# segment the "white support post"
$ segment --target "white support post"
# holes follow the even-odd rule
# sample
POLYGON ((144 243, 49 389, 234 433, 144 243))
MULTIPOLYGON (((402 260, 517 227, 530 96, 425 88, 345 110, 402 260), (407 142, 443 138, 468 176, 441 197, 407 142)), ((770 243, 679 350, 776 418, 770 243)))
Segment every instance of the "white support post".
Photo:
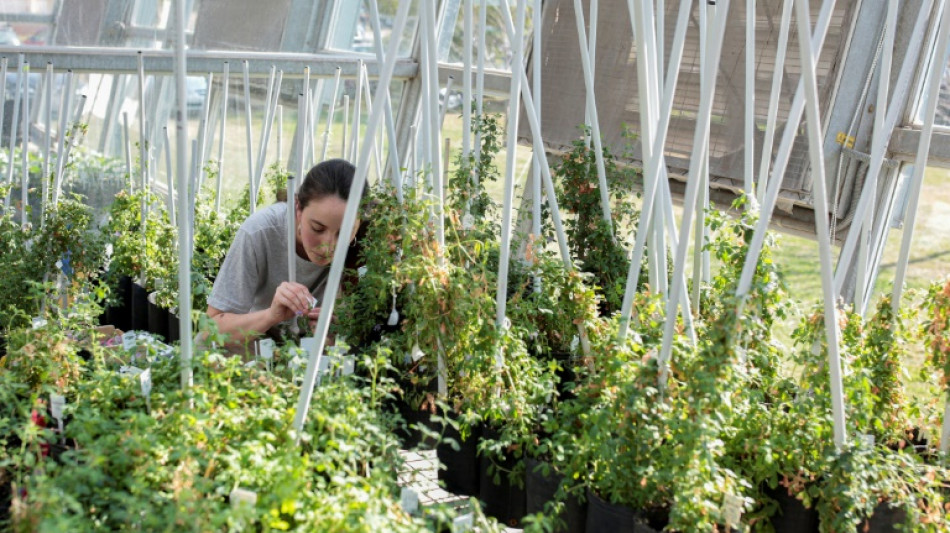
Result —
POLYGON ((363 87, 362 83, 363 71, 363 61, 359 60, 357 66, 356 90, 355 97, 353 101, 353 120, 351 132, 350 147, 349 155, 344 157, 353 162, 357 155, 359 149, 360 127, 362 107, 362 93, 363 87))
POLYGON ((606 179, 606 172, 603 157, 603 150, 594 90, 594 82, 584 23, 584 18, 580 0, 574 0, 574 7, 582 67, 585 81, 586 93, 586 107, 591 123, 591 133, 594 147, 600 194, 601 206, 604 219, 612 229, 612 217, 609 202, 609 191, 606 179))
MULTIPOLYGON (((213 73, 209 72, 207 75, 206 85, 207 89, 202 106, 202 116, 199 122, 198 137, 198 150, 197 157, 198 165, 196 178, 195 193, 196 198, 204 182, 204 166, 205 166, 209 132, 211 131, 210 114, 211 104, 210 106, 213 83, 213 73)), ((213 138, 213 133, 209 136, 213 138)))
POLYGON ((44 120, 45 124, 43 161, 41 177, 41 189, 42 191, 40 209, 41 221, 45 219, 46 206, 50 196, 50 180, 51 135, 52 119, 51 113, 52 107, 53 75, 54 75, 52 62, 48 62, 46 71, 45 98, 44 120))
MULTIPOLYGON (((754 143, 755 121, 755 35, 756 17, 755 0, 746 0, 746 44, 744 52, 745 56, 745 105, 744 142, 745 146, 744 153, 744 192, 747 198, 752 198, 754 194, 754 143)), ((751 205, 747 205, 747 209, 751 208, 751 205)))
POLYGON ((816 231, 818 239, 824 302, 824 313, 831 384, 833 427, 835 445, 840 451, 846 443, 844 402, 838 339, 837 312, 835 304, 835 294, 832 281, 833 274, 832 255, 827 215, 828 207, 823 160, 823 139, 821 130, 814 55, 810 35, 810 18, 807 0, 796 0, 796 17, 798 22, 800 57, 805 58, 803 69, 804 93, 806 101, 807 125, 809 140, 809 154, 814 183, 816 231))
POLYGON ((221 118, 219 136, 219 147, 217 157, 217 174, 215 190, 215 212, 220 214, 221 208, 222 185, 224 172, 224 159, 223 155, 226 139, 227 112, 228 108, 229 92, 229 61, 223 62, 222 87, 221 118))
POLYGON ((347 149, 346 151, 349 117, 349 101, 350 103, 349 95, 343 94, 343 111, 342 132, 341 137, 340 158, 347 158, 347 149))
POLYGON ((176 130, 179 215, 178 233, 179 241, 179 300, 178 309, 181 335, 180 346, 181 374, 181 387, 187 391, 192 385, 191 293, 192 213, 188 191, 187 156, 186 91, 186 58, 184 33, 186 0, 175 0, 175 69, 177 105, 176 110, 176 130))
MULTIPOLYGON (((73 75, 72 70, 68 70, 66 74, 65 91, 61 96, 61 100, 57 147, 56 151, 57 157, 56 166, 52 196, 53 205, 56 206, 60 197, 62 185, 64 178, 63 174, 65 169, 64 146, 68 124, 67 122, 70 112, 72 99, 68 96, 72 94, 73 80, 73 75)), ((0 101, 4 101, 2 93, 0 95, 0 101)), ((0 122, 2 122, 2 111, 0 111, 0 122)))
MULTIPOLYGON (((507 131, 506 171, 505 177, 501 232, 501 243, 496 300, 496 328, 500 331, 504 329, 505 323, 512 220, 512 208, 514 192, 517 143, 517 134, 520 110, 521 76, 514 71, 523 71, 523 37, 525 18, 525 0, 518 0, 516 11, 515 39, 513 41, 513 53, 511 63, 512 74, 510 85, 507 131)), ((504 365, 500 350, 496 355, 496 369, 504 365)))
POLYGON ((147 157, 148 143, 145 116, 145 81, 143 53, 140 49, 137 53, 138 81, 139 117, 139 180, 140 186, 143 191, 148 189, 148 155, 147 157))
MULTIPOLYGON (((478 51, 476 73, 476 114, 480 119, 483 115, 484 95, 485 61, 487 52, 486 47, 487 5, 487 0, 481 0, 479 14, 478 43, 478 51)), ((481 134, 476 134, 474 147, 476 160, 480 159, 481 149, 481 134)))
MULTIPOLYGON (((542 112, 541 106, 542 72, 541 68, 543 61, 542 56, 541 3, 536 1, 533 8, 533 40, 532 59, 533 72, 532 79, 533 85, 532 90, 534 98, 534 111, 540 117, 542 112)), ((541 246, 542 218, 542 206, 541 163, 539 159, 547 156, 544 152, 533 151, 532 180, 531 179, 532 189, 531 193, 532 201, 532 232, 537 246, 541 246)), ((542 280, 540 275, 536 275, 534 281, 534 292, 542 292, 542 280)))
POLYGON ((250 89, 249 67, 248 60, 243 60, 243 80, 244 86, 246 138, 246 149, 248 164, 249 196, 250 202, 249 211, 252 215, 256 209, 257 197, 254 182, 254 167, 252 124, 252 111, 250 89))
POLYGON ((758 175, 758 183, 755 187, 757 195, 756 210, 764 201, 769 179, 769 170, 772 154, 778 112, 779 100, 784 72, 784 64, 787 53, 787 49, 792 9, 794 0, 783 0, 782 15, 779 28, 780 28, 771 88, 766 126, 760 158, 760 169, 758 175))
MULTIPOLYGON (((327 334, 334 307, 345 260, 345 253, 335 253, 331 266, 320 315, 318 319, 314 335, 317 341, 313 351, 309 355, 307 366, 299 397, 293 425, 295 432, 295 438, 299 441, 307 416, 316 378, 317 360, 324 348, 327 334)), ((377 106, 372 109, 367 126, 367 142, 363 144, 356 166, 356 172, 349 196, 355 199, 360 197, 365 185, 368 169, 369 151, 372 147, 374 134, 382 112, 382 99, 377 97, 377 106)), ((390 42, 379 75, 378 89, 389 85, 397 56, 398 46, 412 1, 406 1, 399 4, 390 42)), ((356 223, 359 201, 347 202, 341 227, 348 228, 356 223)), ((349 233, 341 230, 335 250, 346 250, 348 243, 349 233)))
POLYGON ((445 96, 442 104, 439 111, 439 119, 440 131, 443 126, 445 117, 447 113, 448 107, 449 96, 454 82, 454 76, 450 75, 447 79, 445 87, 445 96))
MULTIPOLYGON (((382 157, 381 152, 382 148, 382 136, 378 134, 372 152, 374 164, 376 171, 377 179, 382 179, 383 174, 381 161, 382 157)), ((362 63, 362 82, 366 103, 367 109, 372 109, 373 103, 368 71, 366 65, 362 63)), ((391 117, 391 109, 384 108, 384 120, 387 116, 391 117)), ((382 133, 381 129, 378 133, 382 133)))
POLYGON ((335 113, 335 109, 341 74, 341 68, 337 67, 335 71, 335 78, 332 95, 330 101, 326 125, 323 135, 323 144, 320 161, 326 160, 327 155, 330 132, 335 113))
MULTIPOLYGON (((276 160, 279 166, 283 151, 283 105, 278 104, 276 110, 276 119, 277 123, 276 138, 276 160)), ((298 122, 298 129, 302 123, 298 122)), ((298 109, 298 115, 300 114, 299 107, 298 109)), ((298 120, 298 121, 302 118, 298 116, 298 120)))
MULTIPOLYGON (((439 145, 441 141, 441 128, 440 115, 438 111, 438 57, 436 47, 438 32, 436 26, 435 6, 432 2, 422 1, 426 15, 424 20, 426 38, 423 43, 428 49, 427 57, 428 61, 424 66, 428 69, 428 77, 429 89, 431 98, 429 104, 430 135, 428 139, 431 159, 430 166, 437 202, 436 232, 440 250, 444 250, 445 242, 444 219, 444 185, 441 173, 441 151, 439 145)), ((441 396, 445 394, 444 381, 440 375, 439 391, 441 396)), ((440 261, 444 261, 444 256, 440 256, 440 261)))
MULTIPOLYGON (((382 94, 384 100, 378 104, 383 106, 386 131, 388 142, 391 180, 395 189, 398 201, 403 202, 402 181, 400 177, 401 172, 397 138, 389 88, 387 86, 382 94)), ((375 32, 374 47, 378 63, 383 64, 382 34, 377 5, 377 0, 370 0, 370 19, 375 32)), ((471 46, 469 42, 469 59, 470 59, 471 46)), ((473 0, 465 0, 469 3, 473 0)))
MULTIPOLYGON (((726 0, 716 5, 716 19, 713 26, 707 64, 702 67, 706 69, 708 82, 700 97, 700 103, 697 115, 697 128, 694 134, 694 153, 691 159, 679 239, 677 244, 671 293, 666 309, 663 340, 659 358, 660 369, 659 384, 661 390, 665 389, 669 371, 669 365, 677 313, 684 283, 686 254, 689 243, 689 235, 693 212, 701 179, 699 175, 703 161, 709 156, 705 149, 708 140, 713 97, 716 85, 715 81, 721 55, 721 48, 730 0, 726 0)), ((683 309, 683 316, 689 315, 688 309, 683 309)))
POLYGON ((267 157, 267 150, 273 124, 283 76, 283 70, 278 70, 272 85, 268 92, 270 96, 267 107, 258 157, 257 163, 257 167, 254 181, 255 195, 259 192, 267 157))
POLYGON ((18 59, 16 87, 14 93, 11 122, 11 126, 9 152, 7 160, 9 163, 7 167, 7 183, 10 187, 4 201, 4 210, 9 209, 12 195, 12 188, 14 181, 14 174, 15 148, 16 144, 20 102, 21 95, 26 78, 24 74, 24 54, 19 54, 18 59))
MULTIPOLYGON (((942 1, 942 15, 935 47, 936 51, 922 105, 922 116, 923 124, 915 158, 909 191, 904 224, 901 239, 901 245, 896 267, 893 288, 892 305, 895 315, 900 307, 913 236, 917 217, 920 195, 933 133, 935 112, 939 99, 943 68, 950 60, 950 6, 942 1)), ((944 416, 944 435, 941 441, 941 452, 946 453, 950 447, 950 416, 944 416)))
MULTIPOLYGON (((28 193, 29 161, 28 161, 30 137, 30 102, 28 81, 25 81, 23 85, 23 96, 22 101, 23 107, 20 119, 21 124, 21 137, 22 141, 21 148, 21 225, 26 228, 28 221, 27 213, 28 209, 28 193)), ((24 61, 24 72, 23 76, 25 80, 29 79, 29 63, 24 61)), ((12 158, 10 161, 12 167, 12 158)))
POLYGON ((162 128, 164 133, 164 147, 166 167, 166 185, 168 190, 167 203, 168 212, 169 212, 170 223, 174 226, 176 225, 176 209, 174 199, 174 192, 176 189, 174 186, 174 173, 172 164, 171 145, 167 126, 162 128))
MULTIPOLYGON (((472 99, 472 61, 474 0, 463 0, 465 4, 463 19, 463 76, 462 83, 463 95, 462 102, 463 106, 462 113, 463 124, 462 129, 462 159, 467 162, 471 151, 471 121, 472 99)), ((540 1, 533 8, 540 14, 540 1)), ((535 41, 535 50, 539 49, 539 41, 535 41)))
MULTIPOLYGON (((0 84, 0 102, 6 102, 6 83, 8 67, 8 59, 5 55, 0 58, 0 79, 4 80, 4 83, 0 84)), ((2 140, 4 126, 5 110, 6 105, 0 105, 0 140, 2 140)), ((14 132, 16 127, 12 128, 14 132)), ((9 162, 12 159, 8 159, 9 162)))

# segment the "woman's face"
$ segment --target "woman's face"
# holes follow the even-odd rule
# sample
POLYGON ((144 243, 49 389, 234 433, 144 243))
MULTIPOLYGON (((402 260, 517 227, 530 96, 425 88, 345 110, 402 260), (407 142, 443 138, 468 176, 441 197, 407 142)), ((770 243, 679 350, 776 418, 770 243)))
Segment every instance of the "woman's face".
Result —
MULTIPOLYGON (((296 211, 297 237, 298 251, 302 251, 311 262, 321 266, 327 266, 332 262, 334 249, 340 234, 346 205, 346 201, 335 195, 311 200, 302 210, 298 201, 296 211)), ((350 242, 355 238, 359 225, 359 219, 348 232, 350 242)))

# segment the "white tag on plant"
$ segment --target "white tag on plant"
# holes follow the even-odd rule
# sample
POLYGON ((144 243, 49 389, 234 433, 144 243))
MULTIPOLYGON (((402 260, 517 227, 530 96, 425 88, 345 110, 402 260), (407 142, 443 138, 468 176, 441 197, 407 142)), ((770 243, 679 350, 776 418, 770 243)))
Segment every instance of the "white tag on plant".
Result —
POLYGON ((121 376, 126 377, 135 377, 140 375, 143 371, 142 369, 134 366, 127 366, 125 365, 120 367, 118 372, 121 376))
POLYGON ((473 228, 475 220, 473 215, 467 212, 462 218, 462 230, 469 230, 473 228))
POLYGON ((135 331, 130 331, 122 334, 123 349, 127 350, 131 350, 135 349, 136 345, 137 337, 135 331))
POLYGON ((363 278, 366 274, 368 271, 367 267, 364 265, 365 266, 360 266, 357 270, 358 276, 359 278, 363 278))
POLYGON ((859 434, 859 437, 866 446, 870 448, 874 447, 875 443, 875 436, 871 434, 859 434))
POLYGON ((47 319, 40 317, 34 317, 31 319, 32 329, 38 329, 47 326, 47 319))
POLYGON ((421 349, 417 343, 413 345, 410 354, 413 362, 417 362, 425 356, 425 353, 421 349))
POLYGON ((394 326, 398 325, 400 316, 397 310, 393 308, 387 320, 387 326, 394 326))
POLYGON ((267 338, 259 341, 260 357, 266 361, 273 360, 274 352, 276 344, 273 339, 267 338))
POLYGON ((244 505, 255 506, 257 502, 257 496, 256 492, 240 488, 236 488, 231 491, 229 498, 232 507, 235 508, 244 505))
POLYGON ((316 352, 317 346, 317 339, 314 337, 304 337, 300 339, 300 346, 305 352, 305 357, 308 357, 312 354, 316 352))
POLYGON ((139 379, 141 387, 142 394, 149 399, 152 388, 151 370, 150 368, 143 371, 139 374, 139 379))
POLYGON ((417 492, 411 488, 407 487, 403 487, 401 490, 401 494, 400 498, 402 507, 405 512, 409 514, 414 514, 417 512, 419 505, 419 496, 417 492))
POLYGON ((474 520, 473 514, 468 513, 455 517, 453 520, 451 529, 453 533, 466 533, 473 530, 474 520))
POLYGON ((342 364, 342 368, 341 372, 343 376, 353 375, 355 368, 355 356, 349 355, 343 358, 342 364))
POLYGON ((53 418, 58 420, 61 422, 63 419, 63 409, 65 405, 66 401, 64 396, 54 393, 50 393, 50 404, 51 414, 53 418))
POLYGON ((739 527, 742 513, 743 501, 741 498, 732 494, 725 494, 724 497, 722 510, 723 520, 726 526, 735 529, 739 527))

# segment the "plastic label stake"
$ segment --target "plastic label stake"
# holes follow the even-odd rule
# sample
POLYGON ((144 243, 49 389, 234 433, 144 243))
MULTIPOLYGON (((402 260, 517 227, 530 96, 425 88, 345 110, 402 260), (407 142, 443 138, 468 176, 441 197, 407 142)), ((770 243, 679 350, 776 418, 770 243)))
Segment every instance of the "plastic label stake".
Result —
POLYGON ((50 408, 52 416, 57 422, 58 431, 65 442, 64 429, 64 417, 63 410, 66 403, 65 397, 59 394, 51 393, 50 396, 50 408))
POLYGON ((31 319, 32 329, 39 329, 45 327, 47 324, 47 320, 41 317, 34 317, 31 319))
POLYGON ((472 531, 474 520, 472 513, 454 517, 452 524, 452 533, 466 533, 472 531))
POLYGON ((274 339, 267 338, 259 341, 260 357, 265 361, 266 369, 271 372, 272 366, 272 362, 276 345, 274 339))
POLYGON ((133 331, 123 333, 122 337, 123 347, 126 351, 130 351, 136 349, 136 333, 133 331))
POLYGON ((741 520, 743 500, 739 497, 732 494, 726 494, 723 501, 722 516, 726 526, 733 529, 738 529, 741 520))
POLYGON ((152 389, 151 368, 145 370, 139 374, 139 379, 143 396, 145 397, 146 403, 147 412, 150 413, 150 393, 152 389))
POLYGON ((403 487, 401 490, 401 494, 400 498, 402 507, 405 512, 411 515, 417 512, 419 505, 419 496, 417 492, 411 488, 407 487, 403 487))
POLYGON ((235 488, 230 492, 229 500, 232 508, 237 508, 243 505, 255 506, 257 502, 257 496, 256 492, 239 488, 235 488))

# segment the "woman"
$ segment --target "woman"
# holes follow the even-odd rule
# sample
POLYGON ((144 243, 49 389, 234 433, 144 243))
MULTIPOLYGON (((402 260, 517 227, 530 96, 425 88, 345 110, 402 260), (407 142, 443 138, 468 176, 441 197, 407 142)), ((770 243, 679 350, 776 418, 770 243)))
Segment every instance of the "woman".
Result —
POLYGON ((355 169, 353 165, 343 159, 333 159, 318 164, 309 171, 296 194, 295 216, 296 250, 296 280, 288 280, 286 224, 288 206, 286 202, 276 203, 252 214, 241 226, 216 278, 208 303, 208 315, 216 322, 220 332, 230 335, 232 345, 243 345, 266 332, 275 335, 281 324, 305 315, 313 327, 321 309, 314 305, 322 300, 336 244, 341 231, 346 231, 352 244, 359 227, 359 219, 352 228, 341 228, 355 169))

